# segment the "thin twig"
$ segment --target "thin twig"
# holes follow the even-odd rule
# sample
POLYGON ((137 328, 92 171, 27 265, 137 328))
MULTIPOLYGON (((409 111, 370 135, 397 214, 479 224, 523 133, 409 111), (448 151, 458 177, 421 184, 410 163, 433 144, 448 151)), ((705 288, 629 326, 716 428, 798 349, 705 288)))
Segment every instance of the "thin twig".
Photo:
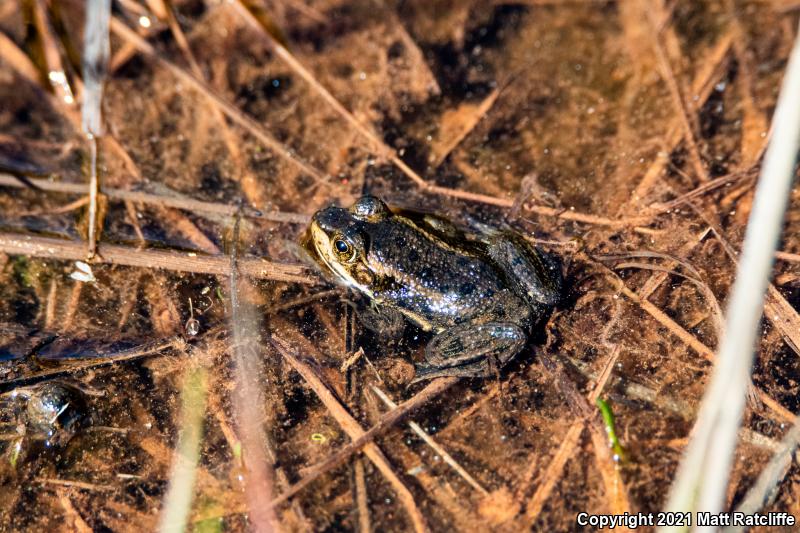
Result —
MULTIPOLYGON (((390 429, 402 418, 425 404, 455 383, 458 379, 452 378, 442 378, 433 381, 424 389, 410 399, 400 404, 397 408, 383 415, 377 423, 359 437, 322 461, 306 469, 306 473, 302 479, 287 489, 269 504, 273 506, 283 503, 303 489, 320 476, 329 471, 348 459, 352 455, 390 429)), ((287 347, 277 343, 276 348, 281 353, 288 351, 287 347)))
MULTIPOLYGON (((771 282, 768 286, 764 307, 764 315, 780 332, 789 346, 800 356, 800 315, 771 282)), ((720 229, 711 222, 711 217, 701 210, 692 205, 695 210, 709 225, 726 254, 734 264, 738 264, 738 255, 720 229)), ((775 255, 779 259, 777 251, 775 255)))
POLYGON ((632 268, 647 269, 684 278, 696 285, 703 294, 708 304, 712 311, 713 322, 717 335, 721 336, 723 329, 723 314, 716 296, 706 282, 703 282, 699 274, 690 263, 669 255, 653 252, 634 252, 618 256, 605 256, 611 258, 641 257, 665 259, 681 266, 689 272, 689 275, 678 272, 672 269, 670 265, 664 266, 635 262, 623 262, 616 265, 617 269, 632 268))
POLYGON ((67 493, 67 489, 61 488, 56 490, 59 502, 64 510, 66 515, 65 518, 71 521, 70 525, 73 531, 80 533, 93 533, 93 529, 89 526, 73 505, 72 502, 67 493))
POLYGON ((33 481, 43 484, 74 488, 91 491, 110 491, 115 490, 116 487, 109 485, 97 484, 74 480, 51 478, 38 478, 33 481))
MULTIPOLYGON (((684 131, 684 138, 687 143, 692 162, 699 178, 704 179, 707 174, 701 158, 697 143, 697 128, 695 122, 690 114, 674 73, 664 50, 658 31, 652 32, 653 45, 661 72, 662 77, 665 82, 670 93, 673 104, 680 117, 684 131)), ((655 18, 655 14, 659 9, 652 12, 651 21, 655 29, 659 26, 655 18)), ((656 2, 658 6, 662 2, 656 2)))
POLYGON ((9 64, 24 78, 36 84, 39 78, 39 73, 34 65, 30 60, 18 46, 2 32, 0 32, 0 57, 9 64))
POLYGON ((672 210, 681 205, 686 203, 690 200, 717 189, 725 185, 739 181, 747 178, 754 177, 757 173, 757 169, 754 168, 743 171, 736 172, 722 176, 706 182, 694 189, 674 199, 664 203, 655 203, 648 206, 654 210, 654 215, 664 213, 672 210))
POLYGON ((77 312, 80 303, 84 282, 76 280, 73 283, 69 298, 67 300, 64 313, 59 328, 59 332, 62 333, 69 331, 72 327, 72 323, 77 312))
MULTIPOLYGON (((114 188, 101 187, 100 192, 109 198, 115 200, 139 202, 152 205, 175 208, 193 212, 198 212, 229 216, 236 214, 238 207, 234 205, 202 201, 184 197, 180 195, 171 196, 114 188)), ((307 224, 310 217, 304 214, 278 211, 260 211, 243 205, 242 210, 243 216, 279 222, 298 224, 307 224)), ((28 177, 28 180, 37 188, 42 190, 70 194, 85 194, 85 185, 56 181, 48 179, 28 177)), ((20 188, 26 186, 14 176, 6 173, 0 173, 0 186, 20 188)))
POLYGON ((791 253, 787 252, 779 251, 775 253, 776 259, 788 262, 800 263, 800 254, 791 253))
POLYGON ((656 306, 647 300, 642 298, 636 293, 626 286, 623 280, 612 271, 599 263, 594 263, 598 268, 607 274, 607 277, 618 290, 632 301, 637 304, 684 343, 709 361, 713 361, 714 356, 713 351, 675 322, 665 313, 656 306))
MULTIPOLYGON (((102 243, 98 248, 98 263, 113 264, 145 268, 160 268, 170 270, 205 274, 230 275, 229 257, 223 255, 217 256, 201 256, 196 253, 154 249, 141 249, 102 243)), ((85 256, 85 245, 79 242, 45 237, 22 235, 0 232, 0 252, 12 254, 63 260, 83 260, 85 256)), ((315 284, 316 280, 304 266, 276 263, 261 259, 250 258, 240 261, 240 270, 251 277, 281 281, 315 284)))
MULTIPOLYGON (((479 483, 439 444, 417 423, 409 420, 408 424, 412 431, 416 434, 427 444, 471 486, 486 497, 490 493, 479 483)), ((397 404, 390 399, 381 389, 373 385, 372 388, 373 392, 392 410, 397 409, 397 404)))
POLYGON ((338 114, 387 158, 399 168, 413 181, 422 188, 426 188, 430 185, 406 164, 397 154, 395 150, 390 147, 369 128, 363 124, 334 97, 299 61, 264 28, 241 0, 237 0, 231 3, 235 10, 249 26, 257 31, 269 45, 273 52, 304 80, 308 83, 312 90, 322 98, 338 114))
POLYGON ((34 23, 41 39, 45 64, 47 69, 47 78, 58 100, 69 106, 74 113, 75 95, 69 83, 58 46, 56 37, 47 15, 47 8, 44 0, 32 0, 34 23))
POLYGON ((356 496, 358 519, 359 529, 360 533, 370 533, 371 529, 366 482, 364 463, 363 459, 359 459, 355 461, 355 480, 356 496))
MULTIPOLYGON (((274 345, 289 364, 300 374, 326 407, 331 415, 354 442, 365 437, 366 433, 356 421, 310 367, 293 354, 285 340, 273 336, 272 340, 274 345)), ((411 493, 394 471, 382 451, 372 442, 366 442, 364 446, 364 452, 392 486, 406 509, 410 517, 415 530, 419 533, 427 530, 426 522, 411 493)), ((433 382, 429 387, 437 384, 433 382)), ((438 381, 449 381, 446 379, 438 381)))
POLYGON ((433 151, 431 163, 433 168, 438 168, 441 164, 454 150, 458 148, 465 138, 470 135, 491 109, 494 105, 497 99, 507 84, 505 84, 501 87, 495 87, 468 116, 466 120, 462 120, 459 131, 450 140, 446 139, 446 144, 433 151))
MULTIPOLYGON (((713 88, 715 82, 722 74, 723 67, 727 65, 726 59, 730 54, 733 38, 732 32, 726 32, 718 41, 717 45, 698 63, 704 66, 697 75, 692 85, 693 94, 698 96, 697 105, 702 105, 707 99, 713 88)), ((658 180, 669 161, 668 154, 674 151, 682 139, 684 130, 683 122, 676 120, 665 137, 664 143, 665 145, 664 154, 659 156, 655 162, 651 165, 631 194, 631 204, 635 206, 645 197, 658 180)))
MULTIPOLYGON (((525 516, 527 524, 534 524, 561 476, 567 460, 573 456, 581 434, 586 424, 585 419, 579 419, 571 424, 564 435, 558 448, 551 459, 540 483, 535 492, 528 501, 525 510, 525 516)), ((619 350, 615 348, 609 355, 604 365, 604 369, 601 373, 595 386, 589 394, 588 401, 594 403, 605 387, 612 373, 611 372, 619 354, 619 350)), ((519 495, 527 492, 524 487, 518 491, 519 495)))
MULTIPOLYGON (((236 178, 241 183, 243 191, 251 203, 259 200, 259 188, 252 185, 258 182, 247 173, 240 148, 236 139, 230 129, 221 110, 211 101, 211 111, 220 126, 221 135, 233 162, 238 171, 236 178)), ((167 0, 155 0, 150 3, 158 6, 166 18, 175 40, 189 64, 192 74, 199 80, 208 83, 192 51, 188 41, 177 19, 171 2, 167 0)))

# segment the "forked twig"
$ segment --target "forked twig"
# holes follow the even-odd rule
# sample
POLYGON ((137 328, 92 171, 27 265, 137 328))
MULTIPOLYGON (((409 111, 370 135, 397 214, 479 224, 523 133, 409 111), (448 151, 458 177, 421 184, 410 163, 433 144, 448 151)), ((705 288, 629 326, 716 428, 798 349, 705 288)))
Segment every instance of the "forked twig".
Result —
MULTIPOLYGON (((312 369, 293 354, 291 349, 283 339, 273 336, 272 340, 273 344, 286 361, 301 375, 347 434, 355 441, 364 437, 366 433, 312 369)), ((410 517, 415 530, 419 533, 427 530, 426 522, 411 493, 394 471, 382 451, 372 442, 368 442, 363 445, 365 453, 392 486, 406 509, 410 517)))
MULTIPOLYGON (((408 422, 409 427, 449 465, 471 486, 476 490, 485 496, 490 493, 479 483, 439 444, 417 423, 413 421, 408 422)), ((373 385, 371 390, 392 410, 398 409, 398 405, 393 401, 380 389, 373 385)))

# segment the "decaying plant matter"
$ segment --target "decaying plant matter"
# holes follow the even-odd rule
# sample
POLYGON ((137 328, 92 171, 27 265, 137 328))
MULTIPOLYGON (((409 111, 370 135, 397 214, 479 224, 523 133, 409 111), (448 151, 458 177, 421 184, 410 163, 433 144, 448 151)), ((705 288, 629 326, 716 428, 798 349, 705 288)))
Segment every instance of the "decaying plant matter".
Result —
MULTIPOLYGON (((86 2, 74 0, 6 0, 0 4, 0 497, 0 529, 142 530, 184 525, 217 530, 572 530, 576 514, 662 510, 708 382, 755 184, 770 135, 770 121, 797 26, 800 4, 791 1, 539 0, 508 2, 293 0, 116 0, 109 17, 110 53, 106 70, 85 69, 86 2), (331 203, 346 205, 367 191, 398 205, 439 212, 457 221, 505 224, 565 259, 569 293, 545 330, 546 342, 521 354, 494 380, 447 379, 409 386, 427 336, 409 327, 381 337, 363 326, 351 293, 331 287, 303 262, 296 243, 312 212, 331 203), (68 402, 40 402, 39 390, 69 391, 83 403, 79 426, 30 415, 68 402)), ((793 189, 758 340, 756 364, 724 507, 786 511, 800 517, 795 449, 800 375, 800 195, 793 189)))

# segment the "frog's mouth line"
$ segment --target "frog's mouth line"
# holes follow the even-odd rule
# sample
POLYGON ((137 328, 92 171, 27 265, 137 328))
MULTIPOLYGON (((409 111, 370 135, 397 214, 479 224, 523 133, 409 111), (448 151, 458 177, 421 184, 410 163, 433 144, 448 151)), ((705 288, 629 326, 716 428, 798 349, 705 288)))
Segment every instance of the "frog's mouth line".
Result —
POLYGON ((332 254, 332 247, 329 236, 317 223, 312 223, 311 228, 311 238, 317 255, 328 268, 347 286, 357 288, 371 298, 373 297, 373 292, 369 287, 357 282, 351 274, 332 254))

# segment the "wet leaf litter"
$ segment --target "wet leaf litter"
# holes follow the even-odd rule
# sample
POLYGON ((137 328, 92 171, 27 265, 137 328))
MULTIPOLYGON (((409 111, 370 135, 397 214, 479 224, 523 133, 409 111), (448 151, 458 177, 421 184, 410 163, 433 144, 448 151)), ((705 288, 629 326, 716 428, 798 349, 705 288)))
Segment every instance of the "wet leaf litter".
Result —
MULTIPOLYGON (((169 509, 194 527, 236 531, 259 525, 294 530, 518 529, 571 530, 577 513, 656 511, 662 507, 702 396, 719 337, 719 309, 724 309, 785 63, 796 33, 797 11, 791 3, 707 2, 399 2, 114 2, 109 21, 110 50, 102 96, 103 135, 95 135, 97 191, 91 199, 92 151, 81 116, 90 86, 84 68, 85 3, 14 0, 0 8, 0 223, 0 376, 2 525, 14 531, 66 524, 75 529, 155 529, 169 509), (485 379, 444 378, 410 386, 431 334, 402 322, 370 329, 357 294, 331 285, 300 257, 297 242, 314 212, 332 204, 348 206, 368 192, 398 207, 437 214, 459 224, 508 225, 532 244, 564 259, 566 277, 564 301, 543 328, 543 340, 485 379), (178 505, 179 456, 197 445, 189 504, 178 505), (250 397, 238 397, 244 379, 251 380, 250 397)), ((791 199, 760 336, 753 390, 759 401, 748 406, 727 500, 734 508, 766 466, 798 412, 797 395, 797 193, 791 199)), ((790 466, 766 509, 795 511, 796 476, 790 466)))

